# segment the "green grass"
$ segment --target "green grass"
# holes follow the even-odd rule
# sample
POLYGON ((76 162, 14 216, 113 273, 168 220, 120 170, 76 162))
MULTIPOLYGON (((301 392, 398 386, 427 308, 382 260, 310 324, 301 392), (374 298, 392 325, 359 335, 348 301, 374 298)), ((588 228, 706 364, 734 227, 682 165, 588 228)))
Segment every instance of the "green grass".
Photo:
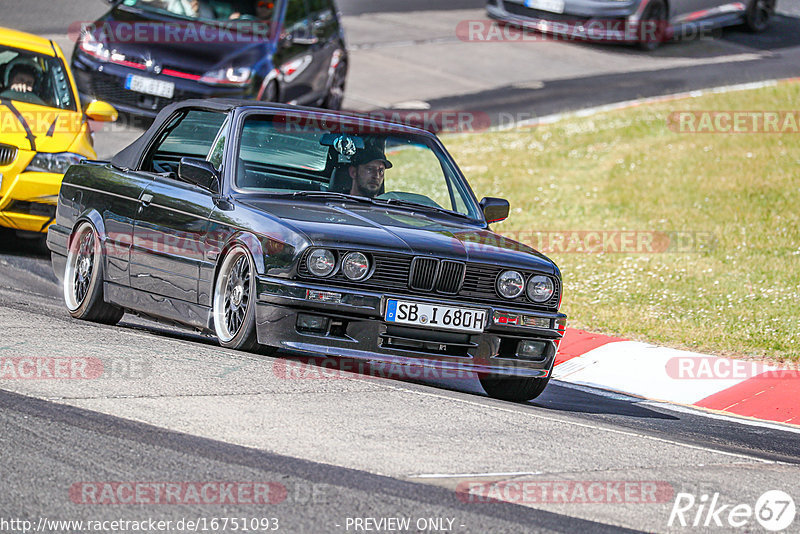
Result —
POLYGON ((503 234, 532 244, 532 232, 581 230, 689 231, 714 236, 714 246, 686 253, 548 253, 562 270, 565 285, 562 306, 573 327, 702 352, 784 361, 800 362, 800 134, 705 134, 673 132, 666 124, 670 112, 686 110, 791 110, 800 100, 800 84, 785 83, 762 89, 718 94, 609 112, 586 118, 571 118, 549 125, 511 131, 445 136, 444 140, 478 195, 509 198, 512 207, 509 219, 493 228, 503 234))

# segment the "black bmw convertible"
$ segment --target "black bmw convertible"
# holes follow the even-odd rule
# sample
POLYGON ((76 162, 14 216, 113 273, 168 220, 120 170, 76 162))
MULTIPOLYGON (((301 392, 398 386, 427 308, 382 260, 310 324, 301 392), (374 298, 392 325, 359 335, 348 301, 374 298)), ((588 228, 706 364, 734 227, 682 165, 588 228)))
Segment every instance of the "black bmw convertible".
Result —
POLYGON ((280 349, 286 352, 465 371, 477 374, 489 396, 518 401, 537 397, 547 385, 567 319, 559 310, 563 284, 558 266, 537 251, 492 232, 488 226, 509 216, 509 202, 494 197, 477 200, 457 165, 436 136, 424 130, 361 117, 277 104, 212 99, 188 101, 167 106, 140 138, 109 161, 86 161, 68 169, 58 199, 56 223, 50 227, 47 240, 56 274, 62 280, 65 303, 72 317, 115 325, 126 311, 214 333, 223 347, 246 350, 280 349))

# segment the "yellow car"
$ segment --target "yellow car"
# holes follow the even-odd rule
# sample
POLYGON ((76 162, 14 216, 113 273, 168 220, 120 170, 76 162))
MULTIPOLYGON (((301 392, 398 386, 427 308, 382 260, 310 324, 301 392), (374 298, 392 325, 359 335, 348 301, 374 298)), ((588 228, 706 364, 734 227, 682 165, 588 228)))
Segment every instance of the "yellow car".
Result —
POLYGON ((57 199, 63 175, 70 165, 84 159, 97 159, 88 120, 113 121, 117 119, 117 111, 107 103, 95 101, 82 110, 74 80, 60 47, 55 43, 45 38, 0 27, 0 226, 28 232, 45 232, 50 224, 54 221, 57 199))

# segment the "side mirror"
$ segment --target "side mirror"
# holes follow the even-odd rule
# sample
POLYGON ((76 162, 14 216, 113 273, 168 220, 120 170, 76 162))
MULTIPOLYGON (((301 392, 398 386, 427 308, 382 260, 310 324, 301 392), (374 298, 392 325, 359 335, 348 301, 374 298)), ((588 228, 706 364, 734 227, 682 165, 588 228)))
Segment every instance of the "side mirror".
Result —
POLYGON ((489 197, 485 197, 479 202, 487 223, 492 223, 504 220, 508 217, 510 209, 509 202, 505 199, 489 197))
POLYGON ((89 119, 101 122, 115 122, 118 118, 118 112, 113 106, 103 101, 93 101, 87 105, 85 113, 89 119))
POLYGON ((215 194, 220 193, 220 186, 219 173, 210 162, 201 159, 185 157, 181 158, 178 170, 178 177, 182 180, 199 186, 215 194))

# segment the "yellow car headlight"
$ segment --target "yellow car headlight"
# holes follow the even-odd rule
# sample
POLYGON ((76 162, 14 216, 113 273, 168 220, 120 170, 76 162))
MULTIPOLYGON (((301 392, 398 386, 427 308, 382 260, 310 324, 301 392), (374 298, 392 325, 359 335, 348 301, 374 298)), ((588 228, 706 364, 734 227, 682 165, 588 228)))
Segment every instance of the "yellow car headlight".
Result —
POLYGON ((79 163, 86 158, 83 155, 67 152, 61 153, 37 153, 24 172, 43 172, 64 174, 70 165, 79 163))

